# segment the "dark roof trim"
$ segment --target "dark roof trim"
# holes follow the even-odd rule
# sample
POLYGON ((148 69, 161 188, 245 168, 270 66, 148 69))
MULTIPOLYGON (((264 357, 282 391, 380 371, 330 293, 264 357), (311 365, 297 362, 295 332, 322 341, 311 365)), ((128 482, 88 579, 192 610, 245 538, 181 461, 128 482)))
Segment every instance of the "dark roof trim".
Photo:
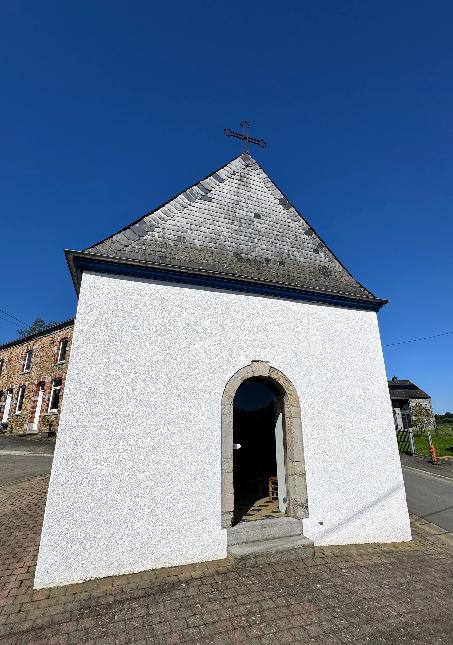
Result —
POLYGON ((304 301, 341 307, 373 311, 378 311, 388 300, 365 300, 333 294, 320 293, 285 286, 273 283, 257 282, 210 273, 189 271, 155 265, 144 266, 143 262, 120 261, 100 256, 88 255, 82 252, 66 251, 66 256, 77 294, 80 288, 81 279, 83 271, 89 271, 140 278, 152 279, 167 282, 180 283, 218 289, 262 295, 278 298, 304 301))
POLYGON ((53 333, 57 331, 66 327, 74 324, 74 319, 68 319, 68 320, 49 326, 42 330, 33 334, 7 342, 7 343, 0 345, 0 350, 6 349, 20 344, 25 343, 45 335, 53 333))

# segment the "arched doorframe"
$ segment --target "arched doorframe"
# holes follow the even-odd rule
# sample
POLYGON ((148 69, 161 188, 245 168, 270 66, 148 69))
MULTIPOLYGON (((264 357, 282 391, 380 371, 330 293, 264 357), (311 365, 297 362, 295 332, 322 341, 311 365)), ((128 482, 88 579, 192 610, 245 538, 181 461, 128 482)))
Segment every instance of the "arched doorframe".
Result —
POLYGON ((222 527, 227 528, 231 526, 234 508, 233 459, 233 402, 238 387, 246 380, 257 377, 270 381, 282 396, 283 402, 283 413, 284 437, 286 448, 287 516, 301 519, 308 516, 308 505, 305 470, 300 404, 296 389, 289 379, 281 372, 264 361, 254 360, 251 364, 242 368, 235 373, 228 382, 223 392, 221 415, 222 439, 222 527))

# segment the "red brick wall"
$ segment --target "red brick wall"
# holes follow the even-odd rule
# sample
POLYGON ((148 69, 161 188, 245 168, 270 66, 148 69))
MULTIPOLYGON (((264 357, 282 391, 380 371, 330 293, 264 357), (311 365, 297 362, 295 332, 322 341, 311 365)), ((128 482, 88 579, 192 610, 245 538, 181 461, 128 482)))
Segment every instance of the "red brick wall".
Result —
POLYGON ((0 349, 0 361, 4 360, 3 368, 0 377, 0 423, 3 417, 7 389, 11 388, 13 392, 13 397, 8 419, 8 431, 18 434, 22 434, 31 431, 37 403, 40 382, 44 384, 44 394, 38 426, 39 432, 57 431, 62 401, 73 332, 73 322, 58 330, 49 332, 32 339, 26 339, 11 347, 0 349), (48 409, 53 379, 62 378, 62 386, 57 413, 49 413, 48 409), (68 338, 68 344, 64 363, 57 364, 60 341, 64 338, 68 338), (30 371, 23 374, 22 370, 25 353, 30 349, 34 350, 30 371), (16 407, 20 385, 25 385, 25 394, 22 411, 16 415, 16 407))

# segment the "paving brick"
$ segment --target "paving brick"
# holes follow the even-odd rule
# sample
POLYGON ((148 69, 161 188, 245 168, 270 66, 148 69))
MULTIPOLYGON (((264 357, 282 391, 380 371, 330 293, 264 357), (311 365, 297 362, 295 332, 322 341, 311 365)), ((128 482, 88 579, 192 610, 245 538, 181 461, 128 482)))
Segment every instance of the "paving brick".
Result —
POLYGON ((432 526, 414 520, 414 543, 399 545, 369 545, 349 547, 322 547, 312 561, 295 561, 240 567, 225 561, 141 573, 49 590, 32 591, 32 580, 38 549, 48 478, 38 477, 0 488, 0 604, 0 645, 84 643, 109 645, 125 643, 154 643, 158 645, 242 643, 357 643, 421 643, 440 644, 453 642, 453 579, 452 575, 453 551, 436 542, 432 526))

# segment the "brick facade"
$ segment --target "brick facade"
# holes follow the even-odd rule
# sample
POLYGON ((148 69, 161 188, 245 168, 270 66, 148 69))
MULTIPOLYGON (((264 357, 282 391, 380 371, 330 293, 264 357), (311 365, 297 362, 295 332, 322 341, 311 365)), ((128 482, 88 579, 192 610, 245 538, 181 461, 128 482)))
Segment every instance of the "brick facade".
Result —
POLYGON ((0 346, 0 422, 6 423, 7 431, 16 434, 39 433, 44 435, 56 432, 58 427, 66 374, 73 332, 73 319, 50 327, 37 334, 10 342, 0 346), (25 358, 28 351, 32 351, 29 369, 24 370, 25 358), (67 338, 66 352, 61 352, 61 342, 67 338), (58 398, 58 388, 61 379, 61 385, 58 398), (52 389, 55 393, 52 399, 52 389))

